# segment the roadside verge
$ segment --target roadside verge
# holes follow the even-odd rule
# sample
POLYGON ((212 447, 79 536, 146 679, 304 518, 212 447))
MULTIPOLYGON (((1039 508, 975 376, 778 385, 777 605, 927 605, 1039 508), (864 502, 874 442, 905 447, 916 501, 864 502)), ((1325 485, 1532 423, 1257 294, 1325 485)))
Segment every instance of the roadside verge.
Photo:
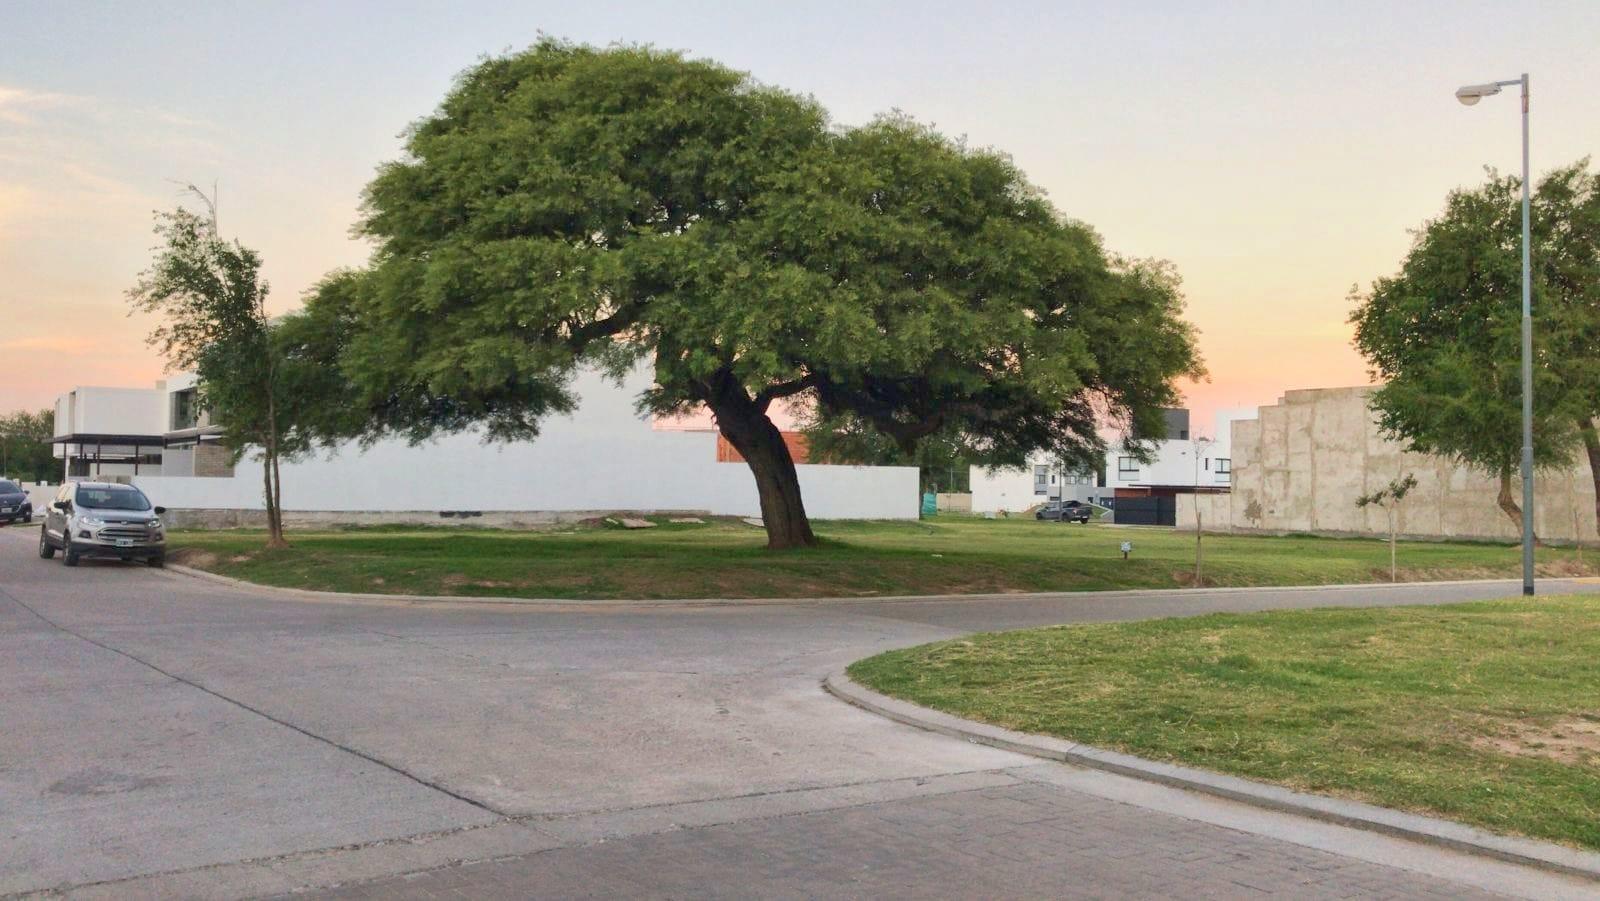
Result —
POLYGON ((856 683, 841 671, 826 677, 822 687, 841 701, 898 722, 944 735, 1029 756, 1114 773, 1283 812, 1554 872, 1600 881, 1600 854, 1535 840, 1497 835, 1455 822, 1398 811, 1362 803, 1292 791, 1280 787, 1198 769, 1160 762, 1046 736, 1023 733, 956 717, 877 693, 856 683))
MULTIPOLYGON (((1335 592, 1367 592, 1470 585, 1506 585, 1508 596, 1520 589, 1520 582, 1512 579, 1445 580, 1428 582, 1356 583, 1313 585, 1119 589, 1076 592, 1023 592, 925 595, 864 595, 837 597, 602 599, 534 598, 470 595, 419 595, 392 593, 357 593, 283 587, 227 576, 168 561, 164 571, 175 576, 198 579, 252 593, 324 602, 348 601, 423 604, 486 604, 563 607, 684 607, 790 605, 833 603, 909 603, 993 601, 1020 602, 1065 599, 1163 598, 1266 593, 1335 592)), ((1600 578, 1545 579, 1546 584, 1565 585, 1565 591, 1584 590, 1576 586, 1600 584, 1600 578)))

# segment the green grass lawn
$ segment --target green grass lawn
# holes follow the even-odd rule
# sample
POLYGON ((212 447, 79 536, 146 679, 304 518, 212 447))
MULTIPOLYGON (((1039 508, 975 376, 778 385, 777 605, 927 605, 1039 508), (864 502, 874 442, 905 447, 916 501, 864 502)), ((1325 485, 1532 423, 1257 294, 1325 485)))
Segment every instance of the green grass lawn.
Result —
POLYGON ((878 655, 851 666, 851 678, 880 692, 967 718, 1308 790, 1457 819, 1490 829, 1600 849, 1600 598, 1570 596, 1420 608, 1297 611, 1064 627, 982 635, 878 655))
MULTIPOLYGON (((591 524, 544 532, 451 528, 377 528, 291 532, 289 550, 263 552, 264 534, 250 531, 180 532, 173 534, 174 561, 270 585, 342 591, 586 599, 611 598, 805 597, 1170 587, 1186 584, 1192 573, 1194 536, 1166 530, 940 516, 925 522, 822 522, 815 525, 823 546, 809 551, 768 552, 762 530, 734 520, 711 520, 701 524, 668 523, 646 530, 624 530, 591 524), (1135 545, 1131 560, 1122 560, 1118 545, 1126 539, 1135 545)), ((1388 580, 1388 551, 1383 541, 1214 535, 1205 537, 1206 582, 1218 585, 1318 584, 1388 580)), ((1402 579, 1512 576, 1520 571, 1516 547, 1465 543, 1406 543, 1401 548, 1402 579)), ((1576 564, 1569 549, 1543 549, 1540 564, 1552 573, 1571 574, 1594 571, 1576 564)))

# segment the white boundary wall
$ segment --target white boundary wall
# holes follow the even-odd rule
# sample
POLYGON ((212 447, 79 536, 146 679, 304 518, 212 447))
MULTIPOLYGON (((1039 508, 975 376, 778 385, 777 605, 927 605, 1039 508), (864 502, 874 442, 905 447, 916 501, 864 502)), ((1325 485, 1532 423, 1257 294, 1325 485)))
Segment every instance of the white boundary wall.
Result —
MULTIPOLYGON (((550 512, 621 510, 698 511, 718 515, 759 516, 759 501, 753 477, 744 463, 717 463, 715 432, 660 430, 634 412, 634 400, 649 383, 648 373, 636 371, 621 388, 588 370, 575 379, 579 405, 572 415, 548 417, 535 441, 489 445, 474 434, 452 435, 413 448, 401 440, 386 440, 364 450, 355 444, 282 466, 283 505, 286 512, 416 512, 421 511, 550 512)), ((918 470, 914 467, 799 466, 799 477, 808 514, 817 519, 917 519, 920 502, 918 470)), ((248 458, 239 463, 232 478, 138 476, 132 480, 158 504, 177 510, 263 510, 261 464, 248 458)))
POLYGON ((1034 474, 1031 468, 1023 469, 1010 469, 1006 468, 991 470, 978 466, 970 466, 969 471, 969 480, 971 499, 971 511, 976 513, 1005 512, 1022 512, 1044 502, 1048 497, 1034 494, 1034 474))

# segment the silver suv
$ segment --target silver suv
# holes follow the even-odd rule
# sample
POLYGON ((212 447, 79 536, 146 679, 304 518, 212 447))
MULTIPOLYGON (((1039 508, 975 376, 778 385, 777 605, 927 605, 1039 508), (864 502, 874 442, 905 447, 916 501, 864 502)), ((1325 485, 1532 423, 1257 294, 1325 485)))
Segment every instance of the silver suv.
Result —
POLYGON ((47 510, 40 534, 39 556, 46 559, 52 558, 58 550, 62 552, 64 565, 76 566, 82 556, 114 558, 125 560, 140 559, 155 567, 163 566, 165 561, 165 532, 160 517, 166 508, 153 505, 139 488, 124 484, 81 481, 64 484, 47 510))

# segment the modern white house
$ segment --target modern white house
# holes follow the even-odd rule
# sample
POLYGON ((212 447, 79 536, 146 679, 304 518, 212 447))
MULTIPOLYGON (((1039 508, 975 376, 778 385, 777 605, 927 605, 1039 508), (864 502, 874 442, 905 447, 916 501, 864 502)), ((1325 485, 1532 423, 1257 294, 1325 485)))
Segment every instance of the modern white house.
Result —
POLYGON ((1117 443, 1107 454, 1106 481, 1114 497, 1143 497, 1182 494, 1224 492, 1231 489, 1232 469, 1231 435, 1233 421, 1256 419, 1257 411, 1251 407, 1218 411, 1210 434, 1190 431, 1188 411, 1169 411, 1169 419, 1168 438, 1155 443, 1154 460, 1144 464, 1117 443))
MULTIPOLYGON (((493 444, 472 433, 449 435, 415 446, 400 439, 382 440, 365 449, 357 443, 281 464, 283 505, 289 519, 354 522, 496 519, 529 522, 570 519, 613 511, 650 511, 759 516, 757 489, 747 465, 719 453, 717 432, 709 428, 674 428, 638 414, 633 402, 650 383, 648 368, 639 368, 620 386, 594 371, 580 371, 573 385, 579 401, 572 414, 548 417, 535 440, 493 444)), ((189 515, 190 521, 224 524, 249 521, 263 510, 261 464, 248 456, 231 466, 219 435, 196 405, 193 375, 175 375, 149 389, 79 387, 57 400, 57 452, 68 478, 113 478, 137 484, 158 503, 189 515)), ((818 519, 917 519, 920 499, 917 468, 800 464, 799 477, 808 514, 818 519)))
POLYGON ((1177 494, 1224 492, 1231 487, 1231 438, 1233 421, 1256 418, 1252 407, 1219 411, 1210 436, 1191 432, 1189 410, 1167 410, 1167 438, 1155 443, 1153 460, 1144 463, 1124 448, 1120 439, 1112 439, 1100 473, 1066 471, 1047 455, 1037 455, 1026 468, 990 470, 975 466, 970 471, 973 513, 1020 513, 1050 500, 1076 500, 1114 507, 1118 498, 1171 497, 1177 494))
POLYGON ((1074 500, 1100 504, 1104 498, 1112 496, 1109 489, 1102 485, 1097 473, 1067 472, 1047 455, 1035 455, 1028 467, 1011 469, 988 469, 978 466, 972 466, 969 473, 972 513, 1020 513, 1051 500, 1074 500))

